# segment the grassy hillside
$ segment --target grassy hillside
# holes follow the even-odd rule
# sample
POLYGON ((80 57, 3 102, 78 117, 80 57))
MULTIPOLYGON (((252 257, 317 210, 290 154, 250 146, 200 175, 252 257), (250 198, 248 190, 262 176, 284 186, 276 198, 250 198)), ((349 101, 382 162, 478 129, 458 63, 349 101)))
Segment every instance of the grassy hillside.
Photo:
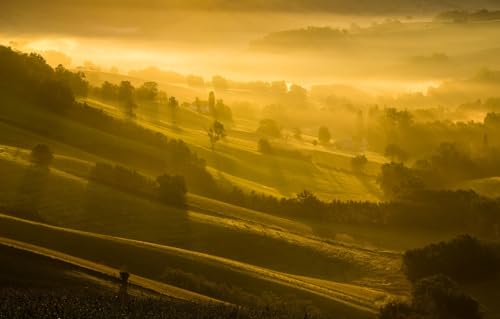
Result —
MULTIPOLYGON (((359 298, 364 300, 363 304, 375 309, 379 303, 394 295, 406 295, 407 286, 399 271, 399 254, 367 249, 352 243, 323 239, 314 234, 313 230, 306 224, 253 211, 194 195, 188 197, 189 208, 185 211, 174 209, 161 204, 116 191, 105 186, 89 183, 85 179, 70 172, 87 172, 92 163, 64 156, 57 156, 45 183, 30 179, 30 167, 27 161, 27 150, 3 147, 1 153, 0 169, 4 182, 0 187, 1 201, 4 207, 16 207, 24 183, 37 184, 42 188, 34 187, 34 195, 39 194, 39 212, 42 219, 56 225, 165 245, 180 247, 189 251, 201 252, 214 258, 225 258, 242 263, 297 278, 322 290, 342 292, 343 298, 359 298), (353 293, 346 292, 345 287, 351 287, 353 293), (372 297, 362 297, 362 291, 372 297)), ((172 274, 181 271, 181 278, 190 278, 189 282, 200 280, 197 276, 208 279, 210 286, 227 285, 245 290, 254 285, 247 280, 235 281, 220 273, 207 277, 206 271, 199 268, 189 269, 169 262, 155 266, 154 279, 172 278, 172 274)), ((0 232, 4 236, 10 232, 12 238, 18 239, 24 231, 12 233, 9 225, 0 232)), ((57 250, 62 250, 60 246, 55 247, 37 242, 31 243, 57 250)), ((101 257, 97 260, 84 255, 83 258, 99 262, 101 257)), ((112 264, 118 268, 123 265, 112 264)), ((192 288, 190 283, 185 289, 192 288)))
MULTIPOLYGON (((2 259, 0 283, 3 288, 23 289, 48 289, 63 290, 82 289, 89 294, 100 292, 112 294, 118 294, 121 287, 119 276, 120 269, 116 269, 41 247, 1 237, 0 242, 0 253, 2 259)), ((175 287, 138 276, 133 276, 129 281, 128 294, 132 296, 151 297, 167 296, 179 299, 202 302, 221 303, 218 300, 175 287)))
POLYGON ((457 189, 469 189, 473 190, 478 193, 489 197, 496 198, 500 196, 500 177, 490 177, 488 178, 475 179, 469 181, 463 182, 456 186, 457 189))
MULTIPOLYGON (((262 155, 257 151, 257 143, 259 136, 256 132, 258 125, 257 121, 236 118, 233 124, 229 124, 228 137, 217 146, 214 153, 210 148, 206 132, 212 120, 206 116, 197 113, 188 109, 180 109, 178 116, 178 126, 173 126, 168 111, 159 109, 147 104, 142 104, 138 110, 136 123, 174 138, 181 138, 191 146, 208 164, 213 170, 215 176, 229 181, 245 189, 274 194, 289 196, 304 189, 313 191, 323 198, 332 199, 377 200, 381 195, 375 182, 375 177, 379 170, 380 164, 380 157, 375 155, 368 155, 370 162, 367 167, 364 174, 356 174, 352 172, 350 161, 354 154, 345 152, 339 152, 332 147, 318 146, 314 147, 309 141, 315 138, 305 136, 303 141, 286 141, 277 140, 273 142, 278 146, 297 150, 311 158, 307 160, 283 156, 262 155)), ((87 100, 88 104, 104 111, 113 116, 122 117, 120 109, 112 105, 91 99, 87 100)))
MULTIPOLYGON (((30 167, 24 159, 22 150, 15 159, 11 149, 4 148, 0 169, 5 178, 1 188, 2 203, 8 207, 15 207, 23 194, 21 190, 23 183, 39 183, 40 188, 34 187, 31 196, 39 196, 39 211, 42 218, 54 224, 131 238, 174 245, 238 259, 256 264, 274 267, 278 270, 303 274, 311 274, 328 279, 341 280, 352 280, 376 272, 386 272, 374 258, 379 253, 350 244, 335 242, 333 237, 327 241, 317 236, 307 224, 276 217, 193 195, 189 195, 189 209, 185 211, 173 209, 161 204, 116 191, 105 186, 87 182, 84 178, 76 176, 62 170, 79 165, 83 166, 79 171, 86 171, 83 161, 75 161, 72 166, 70 159, 63 157, 56 157, 55 165, 45 182, 30 179, 30 167), (228 245, 227 240, 238 244, 228 245), (305 258, 295 259, 298 255, 305 258)), ((388 254, 386 260, 392 263, 395 271, 398 267, 398 254, 388 254)))
MULTIPOLYGON (((377 294, 368 294, 362 295, 357 292, 359 300, 348 294, 347 285, 337 287, 333 285, 329 287, 321 286, 306 279, 302 279, 268 269, 234 261, 227 259, 167 246, 103 235, 71 230, 18 219, 2 215, 0 221, 3 237, 14 237, 18 240, 31 245, 41 246, 109 267, 118 268, 125 266, 134 275, 159 280, 164 276, 166 267, 177 269, 190 273, 202 273, 207 280, 218 282, 224 280, 227 284, 238 285, 248 292, 244 294, 248 299, 248 294, 261 295, 261 291, 268 291, 278 296, 288 296, 288 301, 294 300, 292 294, 298 300, 309 301, 321 309, 332 311, 340 316, 361 317, 367 317, 375 309, 369 304, 378 301, 382 296, 377 294)), ((235 293, 228 296, 237 300, 242 294, 235 293)))

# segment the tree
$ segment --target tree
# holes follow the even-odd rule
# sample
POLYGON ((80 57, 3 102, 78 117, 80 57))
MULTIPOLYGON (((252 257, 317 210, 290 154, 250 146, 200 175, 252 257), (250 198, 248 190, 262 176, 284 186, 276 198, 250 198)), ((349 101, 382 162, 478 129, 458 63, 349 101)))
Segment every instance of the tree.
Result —
POLYGON ((447 277, 442 275, 438 275, 430 277, 424 278, 415 284, 412 291, 412 304, 407 304, 400 302, 393 302, 389 303, 380 309, 378 318, 383 319, 408 319, 412 318, 417 319, 481 319, 482 315, 480 311, 479 303, 471 297, 460 290, 457 284, 447 277))
POLYGON ((197 96, 193 104, 196 108, 196 111, 199 113, 201 113, 201 101, 197 96))
POLYGON ((208 103, 209 113, 213 116, 215 117, 215 94, 212 90, 209 94, 208 103))
POLYGON ((324 126, 322 126, 319 128, 318 135, 318 140, 323 144, 327 144, 330 142, 331 136, 330 132, 328 128, 324 126))
POLYGON ((50 166, 53 160, 53 154, 49 147, 47 145, 43 144, 38 144, 33 148, 31 152, 30 161, 37 166, 46 167, 50 166))
POLYGON ((228 88, 228 81, 224 78, 218 75, 217 75, 212 78, 212 83, 213 87, 217 90, 227 90, 228 88))
POLYGON ((78 72, 74 73, 68 70, 62 65, 58 65, 55 69, 55 77, 60 81, 68 85, 72 92, 76 96, 86 97, 88 93, 89 89, 89 83, 85 79, 85 74, 82 72, 78 72))
POLYGON ((365 155, 359 155, 354 157, 351 160, 351 166, 353 170, 353 171, 358 172, 364 171, 363 170, 368 162, 368 160, 365 155))
POLYGON ((271 145, 268 140, 264 138, 260 138, 258 141, 258 150, 263 154, 271 154, 273 153, 273 149, 271 145))
POLYGON ((294 128, 293 130, 293 134, 294 138, 298 140, 302 140, 302 130, 301 132, 300 128, 294 128))
POLYGON ((118 90, 118 97, 120 101, 124 102, 128 102, 133 100, 134 88, 130 82, 128 81, 121 81, 118 90))
POLYGON ((385 156, 394 162, 397 161, 404 163, 408 158, 408 154, 399 146, 395 144, 388 144, 386 147, 385 152, 385 156))
POLYGON ((260 121, 258 129, 257 128, 257 133, 264 135, 266 135, 270 137, 277 138, 281 137, 281 130, 276 122, 272 119, 264 119, 260 121))
POLYGON ((449 278, 443 275, 437 275, 422 279, 415 284, 412 292, 413 300, 412 305, 416 312, 433 318, 444 319, 452 318, 459 319, 482 319, 479 307, 479 303, 471 297, 460 290, 457 284, 449 278))
POLYGON ((158 85, 156 82, 146 82, 136 90, 136 95, 139 100, 150 101, 155 101, 158 96, 159 92, 158 85))
POLYGON ((407 278, 413 282, 425 277, 439 274, 443 274, 451 278, 460 282, 475 282, 494 278, 497 273, 500 273, 500 256, 497 256, 494 247, 483 243, 477 239, 468 235, 462 235, 450 241, 433 244, 424 247, 406 251, 403 256, 403 268, 407 278))
POLYGON ((387 198, 396 199, 410 195, 416 191, 424 189, 423 183, 419 176, 411 169, 400 163, 389 163, 382 166, 380 175, 378 176, 377 181, 387 198))
POLYGON ((128 115, 129 115, 133 116, 134 114, 133 110, 138 107, 134 100, 134 91, 135 89, 129 81, 122 81, 120 84, 118 91, 118 98, 128 115))
POLYGON ((212 125, 208 130, 208 135, 212 150, 215 150, 215 144, 226 136, 226 132, 223 124, 219 121, 215 120, 212 125))
POLYGON ((298 107, 303 107, 306 105, 307 101, 307 90, 304 88, 300 86, 293 84, 288 92, 287 96, 287 100, 288 104, 298 107))
POLYGON ((225 105, 222 99, 218 99, 216 104, 215 107, 214 113, 214 117, 219 120, 230 121, 232 121, 232 112, 229 106, 225 105))
POLYGON ((184 177, 176 175, 172 176, 164 174, 157 178, 158 188, 158 193, 160 201, 166 204, 180 207, 184 207, 186 202, 185 196, 187 191, 185 182, 184 177))
POLYGON ((488 127, 497 129, 500 128, 500 113, 498 113, 488 112, 484 119, 484 125, 488 127))
POLYGON ((380 319, 407 319, 412 318, 412 315, 414 315, 414 311, 410 305, 406 303, 400 302, 390 302, 382 307, 379 312, 378 317, 380 319))
POLYGON ((100 97, 106 100, 117 100, 118 98, 119 86, 111 83, 107 81, 106 81, 102 83, 100 90, 100 97))
POLYGON ((179 107, 179 103, 176 98, 172 96, 168 100, 168 107, 170 111, 172 120, 172 123, 176 124, 177 120, 177 112, 179 107))

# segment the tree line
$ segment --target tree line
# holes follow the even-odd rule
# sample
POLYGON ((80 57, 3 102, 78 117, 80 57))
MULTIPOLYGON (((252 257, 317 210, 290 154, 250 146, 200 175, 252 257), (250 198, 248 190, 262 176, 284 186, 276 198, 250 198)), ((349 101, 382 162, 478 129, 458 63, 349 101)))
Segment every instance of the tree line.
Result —
POLYGON ((205 168, 205 161, 192 151, 183 140, 171 139, 160 133, 145 128, 135 123, 118 119, 86 104, 77 102, 75 97, 87 94, 90 88, 83 73, 74 73, 61 67, 54 69, 49 66, 40 55, 21 53, 0 45, 0 88, 7 93, 23 99, 28 99, 34 105, 64 118, 112 135, 117 136, 149 146, 154 147, 156 151, 150 154, 131 152, 127 152, 119 145, 111 144, 105 141, 93 141, 94 143, 73 136, 65 131, 60 131, 53 127, 41 129, 38 125, 25 128, 40 134, 82 149, 89 152, 99 154, 114 160, 121 158, 131 162, 144 163, 170 174, 180 174, 184 176, 192 191, 205 194, 212 194, 215 182, 211 175, 205 168))

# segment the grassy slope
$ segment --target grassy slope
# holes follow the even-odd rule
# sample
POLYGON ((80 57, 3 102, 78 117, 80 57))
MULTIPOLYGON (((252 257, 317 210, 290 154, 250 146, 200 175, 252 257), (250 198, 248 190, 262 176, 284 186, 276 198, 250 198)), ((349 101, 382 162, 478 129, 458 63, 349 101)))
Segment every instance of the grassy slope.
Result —
MULTIPOLYGON (((380 157, 373 154, 368 156, 370 162, 367 166, 365 174, 352 174, 350 160, 353 154, 345 152, 340 152, 331 147, 325 147, 321 146, 313 147, 306 137, 303 141, 292 140, 287 142, 280 140, 273 141, 282 147, 293 148, 311 156, 312 162, 280 156, 263 155, 257 152, 257 141, 259 137, 255 132, 258 122, 246 119, 236 118, 234 123, 228 125, 228 137, 216 146, 216 152, 212 152, 209 146, 206 131, 211 122, 211 118, 188 109, 182 109, 178 112, 177 119, 178 126, 172 125, 171 116, 168 111, 153 105, 142 104, 138 110, 137 123, 171 137, 184 139, 201 157, 206 159, 209 166, 213 169, 216 177, 226 179, 242 188, 277 195, 289 196, 304 189, 308 189, 313 191, 323 198, 332 199, 378 200, 381 194, 375 182, 375 176, 378 172, 380 164, 380 157)), ((123 113, 113 105, 92 99, 87 99, 87 103, 114 116, 121 117, 123 113)))
MULTIPOLYGON (((358 268, 370 271, 385 272, 383 267, 377 264, 392 264, 393 270, 398 271, 398 254, 388 253, 383 262, 374 257, 385 253, 318 237, 306 224, 265 214, 194 195, 188 195, 189 210, 185 212, 169 208, 160 204, 118 192, 103 186, 90 184, 84 179, 60 170, 59 166, 68 167, 69 158, 57 156, 55 164, 58 169, 52 169, 47 181, 43 185, 44 189, 39 202, 39 210, 43 218, 51 223, 138 239, 177 245, 266 265, 273 265, 281 270, 313 274, 317 276, 338 280, 355 277, 355 272, 339 272, 345 263, 356 264, 358 268), (223 243, 230 237, 236 244, 231 246, 223 243), (308 258, 303 261, 292 261, 301 255, 308 258), (280 251, 279 257, 274 253, 280 251), (314 261, 315 266, 308 264, 314 261), (241 250, 244 245, 247 249, 241 250)), ((19 196, 19 190, 30 170, 25 159, 26 153, 20 152, 15 159, 10 148, 2 148, 0 152, 0 171, 4 177, 4 182, 0 187, 1 201, 8 207, 15 206, 19 196)), ((79 159, 76 165, 82 163, 79 159)))
MULTIPOLYGON (((4 287, 50 288, 54 289, 61 288, 78 287, 82 289, 100 291, 104 290, 116 294, 120 288, 119 269, 117 269, 42 247, 6 238, 0 237, 0 253, 2 257, 0 281, 4 287)), ((128 294, 140 296, 148 295, 152 296, 163 295, 179 299, 203 302, 220 302, 220 301, 186 290, 138 276, 132 276, 129 280, 128 294)))
POLYGON ((457 189, 469 189, 473 190, 478 193, 490 197, 495 198, 500 196, 500 177, 491 177, 489 178, 484 178, 471 180, 461 183, 456 186, 457 189))
MULTIPOLYGON (((331 243, 316 237, 309 226, 190 195, 190 202, 195 209, 187 212, 179 212, 145 200, 131 197, 98 185, 87 185, 83 178, 94 161, 111 161, 134 167, 154 176, 159 170, 138 159, 142 156, 155 156, 155 149, 59 118, 29 105, 20 106, 20 101, 6 99, 0 112, 0 143, 28 149, 40 142, 48 144, 59 154, 54 164, 59 168, 53 171, 55 177, 44 192, 40 207, 43 217, 52 223, 124 237, 172 245, 203 252, 210 256, 222 256, 282 273, 290 273, 300 277, 302 283, 334 295, 348 286, 338 286, 337 290, 318 285, 317 277, 335 288, 336 280, 367 284, 386 290, 387 283, 382 278, 382 273, 398 272, 398 255, 386 255, 373 251, 331 243), (109 209, 93 210, 91 203, 95 196, 110 203, 109 209), (96 155, 86 152, 86 143, 97 143, 100 150, 96 155), (56 140, 45 137, 47 130, 54 130, 60 135, 56 140), (345 265, 356 265, 347 271, 345 265), (386 269, 380 265, 392 265, 386 269)), ((218 146, 218 151, 214 153, 207 148, 204 129, 185 127, 180 132, 163 121, 159 124, 152 120, 139 117, 138 122, 174 137, 180 137, 188 141, 196 151, 205 156, 212 167, 223 167, 227 176, 236 176, 244 184, 248 181, 252 188, 258 190, 269 188, 280 193, 284 191, 265 184, 266 180, 285 185, 292 179, 297 182, 296 192, 311 182, 329 188, 328 182, 318 182, 317 178, 323 178, 324 174, 306 175, 312 171, 317 173, 315 165, 304 161, 275 157, 264 157, 253 150, 255 136, 245 126, 234 139, 218 146), (269 176, 269 172, 279 172, 282 168, 302 175, 279 178, 269 176)), ((15 204, 17 194, 29 171, 26 165, 26 150, 6 148, 3 150, 2 175, 6 181, 2 186, 1 203, 15 204)), ((386 293, 373 290, 377 300, 368 298, 361 301, 362 307, 374 309, 375 303, 385 299, 386 293)), ((345 167, 348 157, 334 154, 334 158, 341 158, 344 166, 340 171, 352 178, 345 167)), ((322 161, 331 162, 330 153, 321 151, 319 155, 327 157, 322 161)), ((402 293, 406 288, 389 287, 388 291, 402 293)), ((240 280, 239 284, 246 286, 249 280, 240 280)), ((113 106, 106 106, 112 115, 113 106)), ((114 116, 121 116, 115 108, 114 116)))
MULTIPOLYGON (((113 203, 112 211, 104 209, 84 209, 89 188, 85 180, 53 168, 39 207, 42 217, 52 223, 87 230, 162 244, 174 245, 216 256, 224 257, 306 278, 309 284, 317 285, 316 278, 320 278, 331 286, 335 286, 339 280, 344 282, 355 289, 360 285, 367 285, 376 288, 368 289, 378 297, 371 302, 379 302, 388 297, 387 291, 400 294, 407 289, 396 276, 389 279, 383 277, 399 272, 399 255, 375 251, 319 239, 303 224, 207 199, 202 197, 191 195, 189 200, 192 205, 199 205, 202 209, 191 208, 186 214, 167 207, 101 187, 92 186, 113 203), (346 272, 346 267, 352 269, 346 272)), ((0 154, 3 158, 0 167, 5 182, 0 188, 1 202, 5 203, 16 196, 16 183, 21 183, 27 167, 22 153, 15 159, 11 149, 4 148, 0 154)), ((69 158, 57 156, 55 165, 68 166, 69 158)), ((249 283, 240 282, 244 288, 249 283)))
POLYGON ((4 237, 10 238, 14 237, 19 241, 31 245, 39 246, 60 252, 78 258, 76 263, 88 263, 93 266, 97 263, 108 267, 119 268, 123 265, 135 276, 142 276, 152 279, 161 279, 161 273, 165 265, 193 272, 202 272, 208 278, 223 278, 235 284, 244 282, 247 289, 252 289, 257 292, 264 289, 280 294, 292 293, 303 298, 311 299, 321 308, 333 311, 341 316, 346 315, 353 317, 368 317, 375 311, 373 302, 381 298, 380 295, 359 296, 358 300, 346 294, 342 291, 348 291, 347 287, 321 286, 303 279, 267 269, 246 264, 227 259, 168 246, 66 229, 23 220, 0 214, 0 228, 4 237))

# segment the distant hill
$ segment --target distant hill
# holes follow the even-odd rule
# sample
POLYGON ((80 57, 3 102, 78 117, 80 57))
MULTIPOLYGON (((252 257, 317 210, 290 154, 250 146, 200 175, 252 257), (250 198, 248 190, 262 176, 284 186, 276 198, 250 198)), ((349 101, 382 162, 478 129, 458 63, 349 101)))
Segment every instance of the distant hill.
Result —
MULTIPOLYGON (((158 0, 152 0, 147 2, 136 0, 119 1, 117 0, 95 1, 76 0, 71 2, 71 6, 78 7, 99 8, 114 7, 118 9, 140 8, 153 9, 172 9, 217 10, 249 10, 272 11, 325 11, 335 13, 392 13, 396 12, 419 13, 447 9, 464 9, 495 8, 500 7, 500 2, 496 0, 403 0, 398 1, 388 0, 353 1, 347 0, 311 0, 307 1, 295 0, 241 0, 237 1, 229 0, 191 0, 187 1, 171 0, 164 1, 158 0)), ((25 0, 4 4, 12 8, 32 8, 42 3, 34 0, 25 0)), ((43 2, 43 6, 52 5, 62 6, 66 1, 56 0, 43 2)))

